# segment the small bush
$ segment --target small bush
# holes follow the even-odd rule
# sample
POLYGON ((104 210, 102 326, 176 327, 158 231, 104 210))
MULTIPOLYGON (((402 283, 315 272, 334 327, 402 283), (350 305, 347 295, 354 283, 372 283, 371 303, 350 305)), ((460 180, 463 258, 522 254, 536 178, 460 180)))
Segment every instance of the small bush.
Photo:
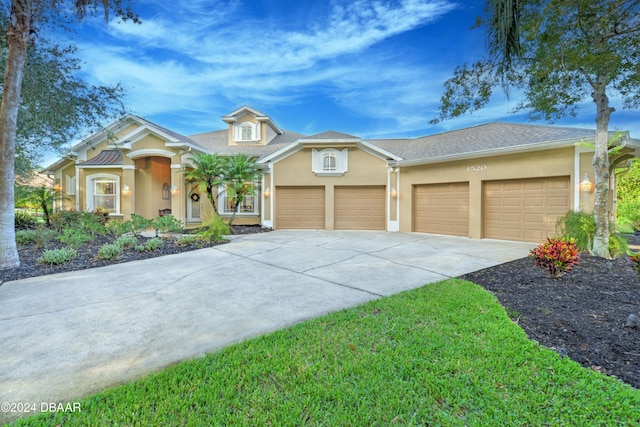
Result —
POLYGON ((109 243, 101 246, 98 252, 98 257, 101 259, 112 259, 117 257, 121 255, 122 251, 122 247, 117 243, 109 243))
POLYGON ((573 268, 579 261, 579 253, 574 239, 570 238, 548 238, 546 241, 530 251, 529 257, 535 261, 533 265, 546 269, 549 273, 551 277, 556 278, 560 277, 573 268))
POLYGON ((129 234, 125 234, 117 238, 115 243, 121 247, 122 248, 134 247, 134 246, 138 244, 138 239, 134 236, 129 234))
POLYGON ((185 246, 196 243, 202 243, 202 239, 200 236, 192 235, 181 235, 178 239, 176 243, 177 245, 181 246, 185 246))
POLYGON ((143 251, 153 251, 161 248, 164 246, 164 242, 161 238, 153 238, 149 239, 143 247, 143 251))
POLYGON ((58 236, 58 240, 62 243, 72 248, 79 248, 84 244, 93 240, 93 237, 82 230, 70 227, 63 228, 62 234, 58 236))
POLYGON ((16 231, 16 236, 15 234, 17 244, 23 244, 36 243, 38 240, 38 230, 34 230, 28 229, 30 230, 20 230, 16 231))
POLYGON ((133 248, 138 252, 144 252, 146 250, 145 245, 137 245, 133 248))
POLYGON ((183 223, 172 215, 166 215, 164 216, 158 216, 153 222, 153 227, 160 232, 180 232, 184 229, 183 223))
POLYGON ((580 251, 587 251, 591 250, 596 227, 594 215, 581 212, 568 211, 567 214, 559 218, 556 223, 556 231, 558 235, 565 236, 574 239, 577 247, 580 251))
POLYGON ((57 231, 53 230, 41 226, 36 230, 20 230, 16 231, 16 244, 28 244, 32 243, 38 248, 45 248, 52 241, 58 236, 57 231))
POLYGON ((76 258, 77 254, 76 250, 71 248, 63 248, 61 249, 45 250, 42 256, 38 259, 38 263, 45 264, 54 265, 58 265, 63 264, 70 261, 75 258, 76 258))
POLYGON ((200 233, 196 234, 206 241, 212 242, 221 240, 223 235, 229 234, 229 227, 220 216, 212 216, 203 224, 204 228, 200 233))
POLYGON ((33 229, 37 228, 39 222, 38 219, 29 213, 21 210, 15 210, 14 223, 16 229, 33 229))
POLYGON ((140 215, 133 213, 130 221, 133 232, 137 235, 151 227, 153 222, 152 220, 147 219, 140 215))
POLYGON ((617 258, 621 256, 629 253, 629 249, 628 242, 626 237, 619 233, 611 233, 608 246, 609 252, 612 257, 617 258))

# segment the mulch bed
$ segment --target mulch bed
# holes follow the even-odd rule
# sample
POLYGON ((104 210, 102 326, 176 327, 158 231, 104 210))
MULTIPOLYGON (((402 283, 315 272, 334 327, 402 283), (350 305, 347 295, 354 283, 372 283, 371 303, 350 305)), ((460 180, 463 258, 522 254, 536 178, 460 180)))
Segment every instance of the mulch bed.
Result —
MULTIPOLYGON (((113 238, 99 237, 89 244, 77 249, 78 255, 75 259, 62 265, 53 266, 41 264, 37 262, 42 255, 43 249, 31 244, 19 245, 18 249, 21 265, 16 269, 0 270, 0 285, 4 282, 51 274, 85 269, 138 260, 195 250, 227 243, 228 241, 182 245, 178 245, 176 239, 168 238, 164 239, 164 246, 158 250, 141 252, 131 248, 124 249, 123 253, 115 259, 105 260, 98 258, 97 254, 100 247, 104 244, 113 242, 113 238)), ((259 226, 247 225, 232 226, 232 235, 250 234, 271 231, 259 226)), ((148 238, 138 237, 139 244, 144 245, 148 238)), ((64 246, 57 244, 46 249, 53 249, 64 246)))
MULTIPOLYGON (((576 361, 585 367, 614 376, 636 388, 640 388, 640 328, 625 327, 629 314, 640 313, 640 281, 629 258, 625 256, 614 260, 607 260, 582 253, 580 263, 570 272, 558 279, 549 278, 545 270, 533 266, 533 260, 526 258, 517 260, 462 276, 461 278, 477 283, 494 294, 505 308, 512 319, 520 325, 531 339, 576 361)), ((139 252, 129 249, 117 260, 99 260, 96 255, 98 249, 103 242, 98 241, 82 249, 78 258, 72 262, 61 266, 43 266, 36 262, 43 251, 26 245, 19 248, 21 267, 9 270, 0 270, 0 282, 55 273, 89 268, 199 249, 202 245, 179 246, 169 238, 162 249, 152 252, 139 252)), ((234 226, 233 234, 245 234, 268 231, 258 226, 234 226)), ((640 237, 636 236, 630 243, 640 244, 640 237)), ((225 243, 215 241, 213 245, 225 243)))
POLYGON ((524 258, 462 276, 465 279, 480 285, 494 294, 514 321, 520 325, 531 339, 579 363, 584 367, 614 376, 636 388, 640 388, 640 328, 626 326, 629 315, 640 313, 640 281, 629 258, 625 256, 612 260, 595 257, 585 253, 572 271, 557 279, 550 278, 545 270, 533 266, 533 260, 524 258))

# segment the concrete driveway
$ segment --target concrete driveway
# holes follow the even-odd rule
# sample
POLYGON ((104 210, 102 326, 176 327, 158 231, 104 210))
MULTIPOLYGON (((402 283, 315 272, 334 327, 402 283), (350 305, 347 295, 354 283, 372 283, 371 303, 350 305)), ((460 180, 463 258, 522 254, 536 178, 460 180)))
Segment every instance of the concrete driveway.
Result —
MULTIPOLYGON (((186 360, 240 341, 327 313, 525 256, 534 245, 526 243, 485 240, 413 233, 318 231, 275 231, 268 233, 238 236, 226 245, 175 255, 88 270, 9 282, 0 287, 0 402, 53 402, 70 401, 113 385, 123 383, 176 362, 186 360)), ((0 422, 15 418, 17 414, 0 413, 0 422)))

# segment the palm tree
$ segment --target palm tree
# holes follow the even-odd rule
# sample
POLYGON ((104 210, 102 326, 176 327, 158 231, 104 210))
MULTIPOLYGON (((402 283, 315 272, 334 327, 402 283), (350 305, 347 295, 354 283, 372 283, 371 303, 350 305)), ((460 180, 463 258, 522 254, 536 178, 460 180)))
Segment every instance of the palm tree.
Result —
POLYGON ((487 5, 487 12, 489 16, 488 29, 488 45, 489 51, 496 63, 501 64, 498 68, 501 72, 507 71, 513 59, 518 57, 521 53, 519 22, 521 11, 525 4, 526 0, 488 0, 487 5))
POLYGON ((200 191, 206 192, 208 198, 212 205, 215 214, 218 215, 217 201, 217 187, 222 184, 224 170, 223 168, 224 160, 216 154, 200 153, 196 153, 190 161, 192 168, 185 171, 185 180, 189 183, 193 183, 198 184, 200 191))
POLYGON ((38 22, 52 24, 52 19, 57 16, 66 16, 66 10, 74 10, 79 18, 83 18, 88 10, 93 13, 100 5, 104 6, 105 20, 108 20, 108 10, 113 9, 122 20, 130 19, 138 23, 138 18, 129 7, 123 7, 123 3, 130 0, 48 0, 11 0, 10 20, 8 20, 7 37, 8 45, 3 85, 2 100, 0 107, 0 269, 19 267, 20 263, 15 239, 14 218, 14 202, 15 198, 14 187, 14 162, 16 150, 15 144, 22 83, 27 57, 27 51, 37 33, 35 27, 38 22))
POLYGON ((241 154, 239 154, 225 159, 223 180, 226 188, 227 196, 233 208, 233 213, 229 221, 230 228, 235 218, 240 206, 246 197, 254 193, 254 182, 260 176, 260 172, 256 164, 256 158, 241 154))
POLYGON ((43 210, 43 214, 47 227, 51 226, 50 217, 50 213, 49 209, 52 205, 54 200, 62 198, 62 193, 52 188, 45 186, 41 186, 39 187, 32 187, 27 198, 29 202, 43 210))

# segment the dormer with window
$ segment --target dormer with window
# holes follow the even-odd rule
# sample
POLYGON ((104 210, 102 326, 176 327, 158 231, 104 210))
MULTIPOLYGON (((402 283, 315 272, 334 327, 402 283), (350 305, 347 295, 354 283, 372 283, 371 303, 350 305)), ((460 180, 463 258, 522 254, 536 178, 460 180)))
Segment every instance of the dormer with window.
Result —
POLYGON ((240 145, 265 145, 272 141, 275 137, 283 133, 273 121, 269 117, 258 111, 245 106, 221 118, 229 125, 229 146, 240 145))

